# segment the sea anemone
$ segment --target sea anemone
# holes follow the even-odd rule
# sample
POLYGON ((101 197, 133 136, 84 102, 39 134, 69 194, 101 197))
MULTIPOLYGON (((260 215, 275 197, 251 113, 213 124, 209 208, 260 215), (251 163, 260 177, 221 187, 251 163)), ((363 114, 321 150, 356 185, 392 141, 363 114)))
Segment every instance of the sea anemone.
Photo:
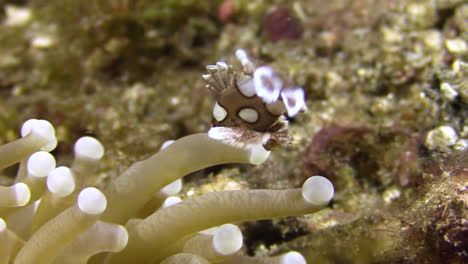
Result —
POLYGON ((268 158, 263 148, 237 148, 209 138, 206 134, 196 134, 179 139, 149 158, 134 164, 101 191, 93 187, 86 187, 95 184, 87 178, 103 154, 102 145, 95 138, 83 137, 75 143, 75 157, 71 169, 63 166, 55 168, 55 160, 49 153, 40 150, 56 140, 53 128, 48 122, 41 120, 29 120, 23 126, 23 130, 29 130, 22 138, 0 147, 0 159, 4 167, 17 162, 21 163, 15 185, 0 188, 2 225, 0 242, 5 253, 3 257, 6 263, 84 263, 96 253, 121 251, 101 259, 103 263, 157 263, 169 257, 164 263, 175 263, 173 259, 186 258, 203 259, 214 262, 239 260, 237 263, 249 263, 252 259, 233 254, 241 248, 242 234, 235 227, 226 223, 312 213, 326 206, 333 195, 333 187, 327 179, 319 176, 308 178, 302 189, 282 190, 241 190, 210 193, 180 202, 160 209, 143 219, 134 217, 160 189, 168 194, 172 193, 165 186, 191 172, 211 165, 234 162, 259 164, 268 158), (213 234, 196 233, 220 225, 213 234), (48 134, 41 133, 45 123, 48 134), (202 150, 207 155, 196 155, 202 150), (17 159, 11 159, 10 151, 17 159), (26 129, 33 122, 33 127, 26 129), (237 241, 234 245, 228 244, 237 241))
MULTIPOLYGON (((258 101, 256 107, 264 107, 269 103, 280 102, 285 110, 276 114, 271 127, 264 131, 255 131, 255 127, 251 128, 242 127, 267 136, 267 140, 248 141, 241 144, 230 144, 226 138, 229 134, 223 134, 221 140, 212 136, 213 132, 190 135, 164 144, 160 151, 146 159, 135 163, 105 186, 101 186, 93 174, 104 154, 104 148, 98 140, 88 136, 80 138, 75 144, 73 161, 70 168, 63 166, 56 167, 55 158, 47 151, 52 151, 57 144, 54 127, 48 121, 32 119, 25 122, 21 130, 21 138, 0 147, 0 170, 20 162, 16 180, 9 186, 0 186, 0 262, 20 264, 27 263, 131 263, 257 263, 263 261, 270 263, 306 263, 298 251, 273 257, 248 257, 239 253, 243 242, 242 234, 238 227, 228 223, 288 216, 297 216, 315 212, 325 207, 333 197, 333 186, 326 178, 319 176, 310 177, 301 188, 286 190, 238 190, 213 192, 185 200, 171 196, 180 191, 182 177, 192 172, 218 164, 235 163, 261 164, 269 157, 272 144, 267 143, 278 128, 273 125, 280 121, 282 114, 297 114, 303 106, 304 96, 301 88, 289 88, 268 66, 256 67, 241 53, 245 74, 233 75, 234 86, 250 78, 255 86, 261 85, 256 79, 269 82, 268 78, 277 80, 280 84, 274 98, 258 101), (292 112, 288 100, 296 99, 292 112), (267 76, 258 77, 262 72, 266 69, 267 76), (249 76, 248 69, 254 70, 249 76)), ((220 71, 228 71, 230 66, 219 62, 207 79, 212 81, 216 79, 220 71)), ((286 133, 286 123, 281 123, 281 133, 286 133)), ((212 116, 217 117, 216 107, 212 116)), ((266 87, 257 87, 256 92, 266 87)), ((256 93, 251 96, 262 98, 256 93)), ((230 129, 237 128, 231 124, 230 129)), ((237 141, 246 139, 241 137, 237 141)))

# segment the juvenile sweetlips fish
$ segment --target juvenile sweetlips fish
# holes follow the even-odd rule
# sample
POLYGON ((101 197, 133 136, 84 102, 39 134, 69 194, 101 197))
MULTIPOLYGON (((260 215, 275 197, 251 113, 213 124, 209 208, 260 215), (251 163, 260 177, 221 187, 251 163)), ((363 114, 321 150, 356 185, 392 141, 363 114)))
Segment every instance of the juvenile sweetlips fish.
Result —
POLYGON ((279 145, 284 146, 290 143, 291 138, 288 132, 286 115, 292 117, 299 113, 305 106, 304 90, 291 84, 291 82, 282 77, 269 66, 257 66, 248 57, 244 50, 240 49, 235 52, 243 67, 242 71, 236 71, 232 65, 228 65, 224 62, 218 62, 214 65, 207 65, 208 74, 202 76, 207 83, 206 87, 214 92, 217 100, 212 111, 212 127, 208 134, 212 138, 239 147, 247 147, 260 144, 268 151, 279 145))

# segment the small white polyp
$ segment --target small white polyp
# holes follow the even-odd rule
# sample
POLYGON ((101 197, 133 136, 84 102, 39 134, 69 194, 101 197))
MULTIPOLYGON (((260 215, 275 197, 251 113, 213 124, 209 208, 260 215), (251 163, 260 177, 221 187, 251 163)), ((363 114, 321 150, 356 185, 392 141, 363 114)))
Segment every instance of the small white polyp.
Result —
POLYGON ((320 206, 324 206, 329 203, 332 198, 334 194, 334 189, 332 183, 326 178, 322 176, 312 176, 305 181, 302 188, 302 195, 305 200, 309 203, 313 205, 320 206))
POLYGON ((177 180, 167 185, 159 191, 167 196, 172 196, 177 194, 181 191, 182 187, 182 180, 180 179, 177 180))
POLYGON ((281 256, 281 264, 308 264, 303 256, 303 255, 298 252, 294 251, 291 251, 281 256))
POLYGON ((29 201, 31 196, 31 193, 29 188, 26 184, 22 183, 18 183, 12 186, 12 187, 15 193, 17 204, 18 206, 22 206, 26 205, 29 201))
POLYGON ((238 251, 242 247, 243 241, 243 236, 241 232, 238 227, 232 224, 224 224, 216 229, 215 233, 213 237, 213 249, 220 254, 225 255, 229 255, 234 253, 238 251))
POLYGON ((250 163, 255 164, 253 165, 258 165, 262 163, 267 160, 271 152, 266 150, 263 146, 262 144, 255 144, 257 145, 252 145, 250 155, 250 163))
POLYGON ((97 160, 101 159, 104 154, 104 148, 102 144, 96 139, 92 137, 86 136, 82 137, 77 140, 74 146, 75 155, 78 156, 95 160, 97 160))
POLYGON ((26 24, 30 20, 32 16, 31 13, 32 13, 30 8, 26 8, 18 7, 12 5, 6 4, 5 6, 5 10, 6 16, 4 22, 5 25, 16 26, 22 25, 26 24))
POLYGON ((104 212, 107 206, 107 202, 106 198, 102 192, 97 189, 93 187, 89 187, 84 189, 80 192, 80 193, 78 197, 78 205, 79 209, 88 214, 97 215, 95 214, 100 214, 104 212))
POLYGON ((28 175, 41 178, 46 177, 49 173, 51 171, 55 168, 56 164, 56 160, 55 159, 50 153, 43 151, 40 151, 33 153, 29 158, 27 162, 27 169, 28 175))
POLYGON ((64 197, 69 195, 73 192, 75 188, 75 184, 73 176, 71 171, 68 167, 62 166, 56 168, 49 173, 47 179, 47 187, 50 192, 54 195, 60 197, 64 197))
POLYGON ((162 208, 166 208, 176 204, 182 201, 179 197, 173 196, 169 196, 171 197, 166 198, 162 205, 162 208))
POLYGON ((39 35, 33 38, 31 42, 31 46, 35 48, 47 48, 54 44, 55 40, 53 37, 48 35, 42 34, 43 35, 39 35))

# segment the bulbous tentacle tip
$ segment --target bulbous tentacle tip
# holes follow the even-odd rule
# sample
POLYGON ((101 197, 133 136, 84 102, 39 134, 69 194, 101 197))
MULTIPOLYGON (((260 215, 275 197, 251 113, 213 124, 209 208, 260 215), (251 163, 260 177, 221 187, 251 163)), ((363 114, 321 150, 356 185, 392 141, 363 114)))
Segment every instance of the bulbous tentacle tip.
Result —
POLYGON ((127 229, 124 226, 120 225, 119 224, 117 231, 116 230, 117 238, 115 239, 117 242, 114 249, 113 248, 112 252, 119 252, 123 250, 127 245, 128 244, 129 236, 127 229))
POLYGON ((298 252, 294 251, 292 251, 285 254, 281 257, 281 264, 307 264, 307 263, 303 255, 298 252))
POLYGON ((312 176, 305 181, 302 188, 302 195, 305 201, 313 205, 318 206, 326 206, 330 201, 333 197, 334 193, 334 188, 332 183, 326 178, 322 176, 312 176))
POLYGON ((82 137, 77 140, 74 146, 75 155, 95 160, 98 160, 102 158, 104 154, 104 148, 100 141, 93 137, 85 136, 86 137, 82 137))
POLYGON ((46 139, 47 142, 41 149, 45 151, 52 151, 57 145, 57 140, 55 134, 55 130, 53 126, 49 121, 43 120, 33 119, 29 119, 22 124, 21 131, 21 136, 24 137, 30 133, 34 133, 39 136, 46 139))
POLYGON ((56 165, 56 161, 53 155, 48 152, 44 151, 39 151, 34 153, 28 158, 27 165, 27 170, 28 174, 34 177, 40 178, 44 178, 45 177, 54 169, 56 165))
POLYGON ((242 247, 243 243, 243 236, 240 230, 236 225, 230 224, 225 224, 217 228, 213 236, 213 247, 218 254, 226 255, 230 255, 238 251, 242 247))
POLYGON ((101 191, 96 188, 92 187, 84 188, 80 193, 78 197, 78 208, 85 213, 93 215, 97 215, 103 213, 107 207, 107 200, 105 196, 101 191))
POLYGON ((177 179, 177 180, 163 187, 160 191, 163 194, 167 196, 173 196, 179 193, 181 190, 183 186, 183 183, 181 179, 177 179))
POLYGON ((48 174, 47 181, 47 187, 50 192, 54 195, 60 197, 64 197, 70 195, 74 191, 75 187, 75 183, 74 178, 70 169, 64 166, 61 166, 54 169, 48 174))
POLYGON ((26 184, 22 183, 18 183, 12 186, 13 190, 14 189, 16 196, 16 200, 17 206, 23 206, 27 204, 30 201, 31 197, 31 193, 30 189, 26 184))
POLYGON ((271 151, 266 150, 262 144, 256 144, 251 147, 250 158, 250 163, 257 165, 261 164, 267 160, 271 152, 271 151))

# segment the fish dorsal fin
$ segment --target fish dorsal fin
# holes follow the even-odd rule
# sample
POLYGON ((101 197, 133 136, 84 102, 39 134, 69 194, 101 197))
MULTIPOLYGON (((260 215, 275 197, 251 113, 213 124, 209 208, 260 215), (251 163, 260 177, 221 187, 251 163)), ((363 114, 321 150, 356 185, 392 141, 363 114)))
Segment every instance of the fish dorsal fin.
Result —
POLYGON ((207 88, 219 94, 226 89, 235 87, 236 74, 232 67, 223 62, 217 62, 216 65, 208 65, 207 68, 208 74, 202 75, 203 79, 207 82, 207 88))

